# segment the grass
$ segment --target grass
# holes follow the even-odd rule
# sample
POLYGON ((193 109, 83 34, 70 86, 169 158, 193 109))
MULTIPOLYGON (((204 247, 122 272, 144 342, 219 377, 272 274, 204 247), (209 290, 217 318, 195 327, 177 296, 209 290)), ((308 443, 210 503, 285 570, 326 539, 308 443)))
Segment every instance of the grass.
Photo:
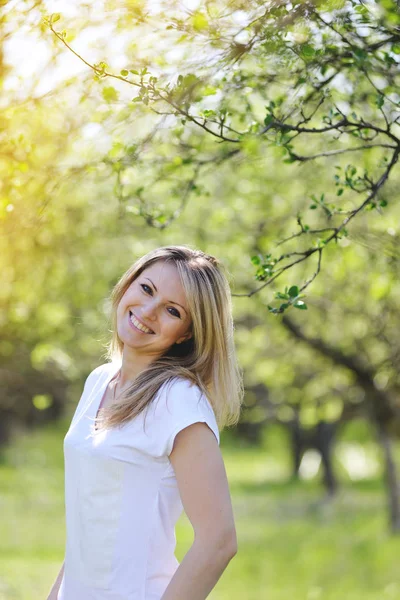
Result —
MULTIPOLYGON (((340 491, 334 502, 325 501, 318 477, 298 482, 289 480, 287 442, 280 430, 271 428, 260 449, 242 446, 227 434, 223 439, 222 448, 232 495, 236 522, 239 550, 209 597, 213 600, 397 600, 400 596, 400 580, 398 574, 400 538, 389 535, 387 524, 386 499, 379 471, 371 478, 351 481, 340 462, 335 463, 341 479, 340 491)), ((65 539, 62 441, 69 422, 63 422, 19 438, 0 455, 0 565, 0 600, 36 600, 45 598, 63 560, 65 539)), ((184 514, 177 526, 177 558, 181 561, 193 539, 193 532, 184 514)), ((363 440, 363 452, 376 453, 374 458, 379 464, 379 457, 372 440, 363 440)), ((349 431, 342 444, 351 443, 349 431)))

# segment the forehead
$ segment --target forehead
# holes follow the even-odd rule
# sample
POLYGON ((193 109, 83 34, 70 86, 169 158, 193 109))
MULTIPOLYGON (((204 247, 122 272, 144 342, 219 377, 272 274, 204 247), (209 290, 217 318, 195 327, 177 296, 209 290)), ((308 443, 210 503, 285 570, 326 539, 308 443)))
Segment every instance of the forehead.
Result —
POLYGON ((186 295, 177 269, 173 262, 158 261, 143 271, 139 277, 142 278, 149 278, 154 284, 157 289, 157 292, 163 296, 169 301, 175 301, 186 308, 187 304, 186 295))

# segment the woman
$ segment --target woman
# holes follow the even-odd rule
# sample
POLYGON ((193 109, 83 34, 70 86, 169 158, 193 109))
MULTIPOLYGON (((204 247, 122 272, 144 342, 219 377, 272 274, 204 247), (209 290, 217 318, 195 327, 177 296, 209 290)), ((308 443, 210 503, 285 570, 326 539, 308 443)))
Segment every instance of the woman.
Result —
POLYGON ((238 422, 242 397, 242 385, 235 357, 229 286, 218 261, 213 257, 184 246, 158 248, 138 260, 122 277, 112 292, 112 337, 108 351, 109 362, 95 369, 89 376, 64 442, 65 465, 66 543, 65 561, 49 596, 50 600, 205 600, 237 550, 236 534, 227 478, 219 446, 219 429, 238 422), (194 542, 180 564, 175 557, 175 525, 183 507, 194 529, 194 542))

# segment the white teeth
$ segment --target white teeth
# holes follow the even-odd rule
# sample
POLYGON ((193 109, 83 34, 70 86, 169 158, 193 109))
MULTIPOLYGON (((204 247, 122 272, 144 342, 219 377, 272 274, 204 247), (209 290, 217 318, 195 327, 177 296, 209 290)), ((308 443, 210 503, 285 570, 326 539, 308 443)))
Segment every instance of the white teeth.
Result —
POLYGON ((130 313, 130 319, 132 323, 133 323, 135 327, 148 334, 153 333, 152 330, 149 329, 143 325, 134 317, 133 313, 130 313))

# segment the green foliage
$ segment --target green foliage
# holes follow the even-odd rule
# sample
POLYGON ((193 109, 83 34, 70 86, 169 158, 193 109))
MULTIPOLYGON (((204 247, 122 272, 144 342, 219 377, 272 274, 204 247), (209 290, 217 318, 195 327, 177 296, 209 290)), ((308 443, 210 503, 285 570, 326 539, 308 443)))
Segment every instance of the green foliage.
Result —
POLYGON ((307 305, 300 299, 306 297, 300 294, 299 286, 292 286, 289 288, 286 287, 284 293, 278 291, 275 295, 276 299, 284 300, 285 302, 281 303, 278 308, 270 306, 268 306, 268 310, 273 314, 281 314, 291 306, 292 306, 301 310, 307 310, 307 305))
MULTIPOLYGON (((298 407, 305 422, 341 412, 343 406, 367 406, 365 393, 351 368, 335 363, 323 353, 290 336, 281 318, 271 319, 269 314, 289 316, 304 333, 359 361, 371 375, 371 385, 396 398, 399 381, 398 301, 399 211, 396 201, 399 177, 392 159, 396 141, 388 136, 386 119, 398 118, 398 42, 383 42, 398 17, 388 5, 376 5, 377 18, 357 3, 317 3, 305 17, 303 4, 274 7, 267 15, 257 3, 248 3, 235 18, 226 16, 224 5, 198 9, 208 19, 208 26, 195 28, 192 17, 173 4, 167 15, 141 17, 134 27, 128 3, 107 15, 110 37, 94 38, 90 51, 83 46, 85 29, 102 31, 105 16, 97 7, 87 23, 82 15, 61 22, 78 36, 73 46, 93 67, 85 66, 88 76, 62 82, 48 96, 24 88, 11 77, 7 80, 9 104, 2 113, 2 156, 0 162, 1 268, 0 355, 14 380, 0 407, 35 411, 36 419, 49 415, 52 408, 35 408, 32 397, 50 394, 53 374, 70 383, 68 395, 75 406, 83 377, 101 362, 108 333, 108 294, 122 272, 140 255, 161 244, 184 243, 199 247, 221 258, 232 274, 235 314, 237 347, 248 385, 263 385, 277 419, 288 420, 298 407), (18 377, 38 383, 34 392, 18 392, 18 377), (318 21, 324 10, 330 14, 332 27, 318 21), (244 19, 243 43, 234 40, 243 23, 234 19, 244 19), (116 54, 114 41, 118 35, 122 41, 116 54), (366 35, 357 36, 364 22, 366 35)), ((80 64, 60 39, 47 30, 43 33, 50 50, 80 64)), ((270 415, 261 397, 247 411, 260 421, 270 415)))
MULTIPOLYGON (((155 132, 160 125, 164 133, 162 145, 151 132, 151 126, 141 137, 152 150, 135 154, 136 165, 148 173, 146 193, 141 193, 137 209, 126 203, 126 209, 141 216, 153 227, 168 226, 189 202, 192 188, 211 163, 221 170, 224 164, 240 157, 246 161, 260 160, 269 149, 269 156, 279 156, 284 164, 295 165, 326 158, 329 167, 334 156, 350 152, 355 160, 346 166, 336 165, 335 183, 337 203, 327 202, 331 190, 311 194, 310 210, 320 209, 317 218, 300 231, 298 238, 305 234, 310 241, 308 249, 298 252, 307 263, 317 247, 322 253, 332 241, 337 242, 347 231, 348 224, 365 210, 384 207, 378 198, 392 173, 400 152, 400 143, 395 125, 400 117, 397 91, 399 83, 398 42, 395 31, 396 13, 386 4, 370 6, 355 0, 351 2, 317 2, 306 9, 299 3, 284 3, 262 12, 257 2, 249 3, 240 14, 240 27, 227 17, 223 0, 212 8, 203 1, 195 11, 186 14, 175 4, 167 18, 162 5, 153 15, 154 22, 167 20, 167 27, 156 43, 170 45, 180 58, 171 65, 172 77, 162 72, 159 53, 150 45, 142 60, 143 66, 136 69, 124 68, 117 76, 104 60, 90 65, 84 56, 77 55, 92 69, 97 80, 106 77, 123 80, 125 84, 135 87, 134 109, 151 121, 155 132), (150 197, 161 178, 171 198, 181 197, 181 208, 162 215, 154 211, 150 197), (177 187, 168 172, 163 148, 169 143, 174 147, 176 159, 181 159, 174 172, 175 176, 194 185, 177 187), (325 219, 329 219, 331 234, 314 241, 312 236, 324 229, 325 219), (210 44, 210 52, 197 52, 206 39, 210 44), (167 133, 163 124, 166 116, 168 120, 167 133), (193 168, 190 173, 186 168, 189 163, 193 168), (217 56, 211 49, 218 48, 217 56)), ((255 278, 270 283, 300 262, 288 252, 285 269, 275 267, 283 259, 277 256, 275 264, 260 264, 255 278)), ((131 193, 123 181, 122 169, 113 169, 117 174, 116 196, 121 197, 131 193)), ((115 88, 109 86, 102 89, 103 98, 111 105, 119 97, 115 88)), ((303 282, 303 290, 320 274, 320 260, 318 270, 303 282)), ((53 14, 47 21, 55 36, 60 37, 54 28, 55 18, 53 14)), ((148 35, 148 22, 143 19, 143 27, 148 35)))
POLYGON ((264 281, 272 276, 274 272, 274 268, 277 262, 277 259, 272 257, 271 254, 263 256, 253 256, 250 261, 257 267, 255 275, 255 278, 260 281, 264 281))

